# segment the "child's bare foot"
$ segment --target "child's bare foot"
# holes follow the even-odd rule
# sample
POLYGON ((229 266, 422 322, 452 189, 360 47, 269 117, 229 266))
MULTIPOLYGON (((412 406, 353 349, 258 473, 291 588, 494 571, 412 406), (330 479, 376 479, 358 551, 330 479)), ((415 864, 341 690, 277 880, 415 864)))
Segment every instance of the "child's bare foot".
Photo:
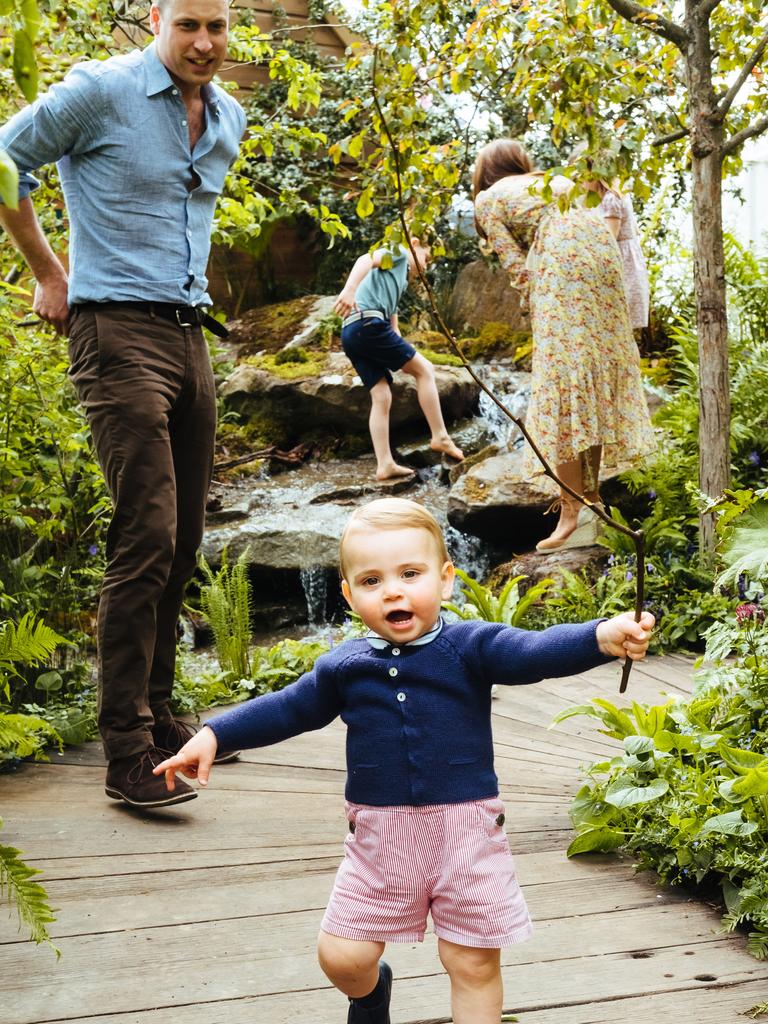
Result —
POLYGON ((443 453, 459 462, 464 460, 464 454, 447 434, 444 438, 433 438, 430 442, 430 447, 434 450, 443 453))
POLYGON ((394 462, 377 468, 376 477, 377 481, 384 481, 394 479, 411 477, 415 475, 415 470, 402 466, 394 462))

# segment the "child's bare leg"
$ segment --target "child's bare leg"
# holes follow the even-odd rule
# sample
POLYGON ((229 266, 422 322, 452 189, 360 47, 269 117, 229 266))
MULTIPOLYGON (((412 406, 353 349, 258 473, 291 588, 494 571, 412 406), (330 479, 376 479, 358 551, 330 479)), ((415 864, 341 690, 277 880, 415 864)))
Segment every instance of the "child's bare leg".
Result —
POLYGON ((500 965, 500 950, 468 947, 440 938, 438 942, 439 957, 450 977, 453 1024, 498 1024, 502 1013, 503 989, 500 965))
POLYGON ((321 930, 318 940, 318 960, 320 967, 335 987, 350 998, 357 999, 363 998, 373 991, 378 982, 379 974, 378 964, 385 947, 384 942, 358 941, 332 935, 321 930))
POLYGON ((370 389, 371 405, 371 411, 369 417, 369 429, 377 462, 376 479, 383 480, 400 477, 408 477, 413 475, 413 470, 395 463, 391 450, 389 438, 389 416, 392 399, 391 390, 387 380, 383 377, 370 389))
POLYGON ((415 378, 418 401, 427 421, 431 434, 430 446, 434 450, 440 451, 459 461, 464 458, 462 451, 455 444, 448 433, 443 417, 434 372, 431 364, 421 354, 416 354, 413 358, 404 364, 401 369, 415 378))

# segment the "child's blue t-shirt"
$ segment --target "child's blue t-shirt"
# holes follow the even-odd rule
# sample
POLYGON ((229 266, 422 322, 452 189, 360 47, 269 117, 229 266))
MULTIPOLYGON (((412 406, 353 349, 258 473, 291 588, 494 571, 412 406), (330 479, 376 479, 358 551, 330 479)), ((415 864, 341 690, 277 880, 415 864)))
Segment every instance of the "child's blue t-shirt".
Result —
POLYGON ((358 287, 355 298, 357 310, 379 310, 389 319, 397 310, 399 301, 407 286, 408 270, 407 249, 402 245, 394 256, 392 266, 386 269, 375 267, 370 270, 358 287))

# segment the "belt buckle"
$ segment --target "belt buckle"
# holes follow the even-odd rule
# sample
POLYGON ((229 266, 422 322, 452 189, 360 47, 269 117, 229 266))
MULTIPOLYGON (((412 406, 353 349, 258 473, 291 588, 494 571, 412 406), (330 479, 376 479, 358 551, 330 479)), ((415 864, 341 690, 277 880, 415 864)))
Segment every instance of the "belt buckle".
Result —
POLYGON ((186 311, 182 314, 183 307, 176 307, 175 312, 175 318, 178 325, 182 328, 190 328, 198 325, 199 321, 193 322, 185 322, 181 320, 182 315, 189 316, 190 314, 186 311))

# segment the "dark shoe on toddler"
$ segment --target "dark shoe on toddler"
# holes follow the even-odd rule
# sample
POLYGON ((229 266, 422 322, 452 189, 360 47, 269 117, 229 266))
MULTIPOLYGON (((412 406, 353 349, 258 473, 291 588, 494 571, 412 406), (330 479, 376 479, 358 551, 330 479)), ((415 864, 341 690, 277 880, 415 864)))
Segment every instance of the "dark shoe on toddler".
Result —
MULTIPOLYGON (((195 734, 197 730, 188 725, 180 719, 173 718, 169 721, 155 724, 152 729, 154 742, 157 748, 165 752, 170 756, 176 754, 195 734)), ((218 765, 235 760, 239 755, 240 751, 217 751, 213 764, 218 765)))
POLYGON ((391 1024, 389 1011, 392 983, 392 971, 388 964, 382 960, 379 963, 379 978, 376 986, 373 991, 366 996, 358 999, 350 999, 347 1024, 391 1024))

